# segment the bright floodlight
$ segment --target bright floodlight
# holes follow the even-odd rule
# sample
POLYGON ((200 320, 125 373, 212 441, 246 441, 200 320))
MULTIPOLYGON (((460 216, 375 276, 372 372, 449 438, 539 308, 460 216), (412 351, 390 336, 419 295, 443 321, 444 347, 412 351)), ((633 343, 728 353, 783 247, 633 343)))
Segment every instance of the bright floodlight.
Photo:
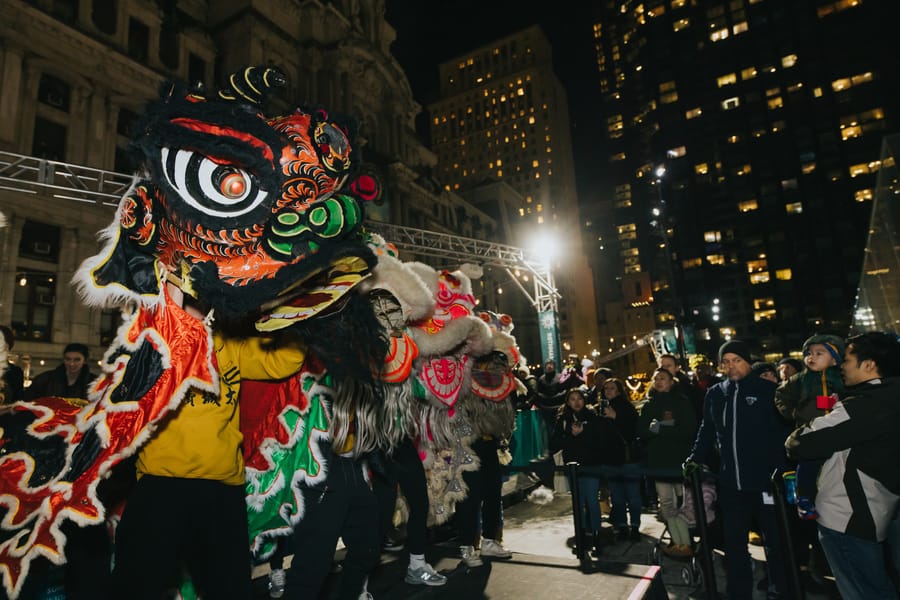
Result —
POLYGON ((665 174, 666 173, 666 169, 664 165, 659 165, 655 170, 655 174, 657 179, 661 179, 665 174))
POLYGON ((542 230, 537 233, 530 244, 530 249, 533 257, 542 263, 549 265, 559 256, 559 241, 555 235, 550 231, 542 230))

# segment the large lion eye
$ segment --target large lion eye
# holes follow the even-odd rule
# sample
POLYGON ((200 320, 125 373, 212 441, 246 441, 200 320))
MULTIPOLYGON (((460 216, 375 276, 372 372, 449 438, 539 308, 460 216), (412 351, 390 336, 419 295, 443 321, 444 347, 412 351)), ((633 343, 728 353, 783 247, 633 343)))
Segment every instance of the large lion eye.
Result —
POLYGON ((211 216, 224 217, 233 217, 245 214, 260 205, 269 195, 258 187, 257 180, 243 170, 227 164, 220 164, 201 154, 187 150, 172 151, 164 146, 160 152, 165 176, 169 184, 175 189, 182 200, 192 207, 211 216))

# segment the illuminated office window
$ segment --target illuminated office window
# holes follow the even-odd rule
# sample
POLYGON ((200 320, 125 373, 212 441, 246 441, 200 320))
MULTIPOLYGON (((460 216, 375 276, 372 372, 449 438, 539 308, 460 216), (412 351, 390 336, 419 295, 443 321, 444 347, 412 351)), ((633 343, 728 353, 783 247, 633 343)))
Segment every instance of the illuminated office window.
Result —
POLYGON ((797 62, 798 58, 796 54, 790 54, 782 57, 781 62, 783 68, 789 68, 795 66, 797 62))
POLYGON ((626 159, 626 153, 624 152, 620 152, 610 156, 609 160, 611 161, 609 162, 616 162, 621 161, 626 159))
POLYGON ((675 103, 678 99, 678 95, 677 91, 672 91, 674 92, 669 92, 660 96, 660 103, 665 104, 675 103))
POLYGON ((814 98, 818 98, 822 97, 823 93, 823 91, 821 87, 816 87, 814 88, 813 89, 813 96, 814 98))
POLYGON ((736 74, 732 72, 725 75, 719 76, 717 79, 717 86, 720 88, 725 86, 734 84, 737 82, 737 78, 736 74))
POLYGON ((731 135, 726 138, 727 143, 731 144, 735 144, 739 142, 741 138, 737 135, 731 135))
POLYGON ((753 273, 758 273, 769 270, 768 269, 767 259, 763 256, 756 260, 752 260, 747 262, 747 272, 752 274, 753 273))
POLYGON ((851 87, 851 82, 849 77, 845 77, 847 78, 842 78, 832 81, 831 86, 834 92, 838 92, 842 91, 851 87))
POLYGON ((709 37, 711 41, 716 42, 728 38, 729 34, 729 28, 725 27, 712 32, 711 32, 709 37))
POLYGON ((777 109, 783 107, 783 101, 781 97, 768 98, 767 102, 767 107, 771 110, 777 109))
POLYGON ((683 30, 690 26, 690 18, 682 18, 674 21, 673 24, 673 31, 676 32, 683 30))
POLYGON ((854 139, 860 137, 862 134, 862 127, 858 125, 853 126, 848 126, 846 127, 842 126, 841 131, 841 136, 842 140, 854 139))
POLYGON ((676 84, 674 80, 670 80, 659 84, 659 93, 663 93, 676 90, 676 84))
POLYGON ((682 8, 686 6, 688 1, 689 0, 672 0, 670 4, 671 8, 674 9, 682 8))
POLYGON ((736 23, 732 28, 732 32, 734 35, 738 35, 741 33, 745 32, 749 29, 747 21, 742 21, 744 22, 736 23))
POLYGON ((875 161, 868 163, 863 163, 852 165, 849 168, 851 178, 858 177, 856 176, 877 172, 880 167, 880 161, 875 161))
POLYGON ((706 257, 707 262, 711 265, 718 266, 723 266, 727 263, 725 257, 723 254, 714 254, 708 255, 706 257))
POLYGON ((682 261, 682 267, 685 269, 697 268, 702 266, 702 259, 698 257, 694 258, 686 259, 682 261))
POLYGON ((772 320, 776 318, 777 314, 775 309, 769 309, 765 310, 758 310, 754 311, 754 321, 757 322, 763 321, 772 320))
POLYGON ((699 108, 694 108, 686 111, 685 116, 688 120, 698 117, 702 115, 702 109, 698 107, 699 108))
POLYGON ((740 105, 740 101, 738 97, 733 97, 726 99, 721 102, 721 106, 722 110, 730 110, 736 108, 740 105))
POLYGON ((792 271, 789 267, 784 269, 780 269, 775 271, 776 279, 786 281, 792 279, 792 271))
POLYGON ((749 277, 750 283, 754 285, 764 283, 768 283, 770 280, 770 275, 768 271, 763 272, 750 274, 749 277))
POLYGON ((696 174, 703 175, 708 174, 709 168, 707 163, 701 163, 694 166, 695 172, 696 174))
POLYGON ((756 199, 751 199, 740 202, 738 205, 739 212, 744 213, 754 211, 758 209, 758 204, 756 199))
POLYGON ((746 68, 741 71, 741 77, 743 80, 747 80, 755 78, 758 74, 755 65, 750 67, 746 68))
POLYGON ((862 202, 874 199, 873 198, 873 189, 862 189, 856 191, 854 195, 857 202, 862 202))
POLYGON ((737 168, 735 172, 736 176, 741 176, 749 174, 752 172, 752 167, 749 163, 737 168))
POLYGON ((774 298, 768 297, 762 298, 755 298, 753 302, 754 304, 754 309, 758 310, 774 308, 775 306, 774 298))
POLYGON ((704 232, 704 241, 708 243, 716 243, 721 241, 721 231, 713 230, 704 232))
POLYGON ((803 211, 802 202, 795 202, 791 203, 787 203, 785 206, 786 212, 789 214, 801 214, 803 211))
POLYGON ((686 152, 686 146, 681 146, 667 150, 666 154, 667 158, 679 158, 685 156, 686 152))
POLYGON ((816 162, 808 162, 801 165, 801 172, 804 174, 809 174, 815 171, 816 167, 816 162))

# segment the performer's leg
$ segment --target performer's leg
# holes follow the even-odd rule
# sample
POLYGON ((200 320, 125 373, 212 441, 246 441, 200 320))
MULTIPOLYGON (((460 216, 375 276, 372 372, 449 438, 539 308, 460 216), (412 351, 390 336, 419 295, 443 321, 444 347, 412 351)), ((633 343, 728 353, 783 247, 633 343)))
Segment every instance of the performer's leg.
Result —
POLYGON ((345 484, 342 480, 345 474, 335 460, 330 460, 326 489, 303 489, 304 510, 303 517, 295 528, 291 543, 294 549, 294 554, 290 568, 287 572, 287 583, 284 597, 288 599, 305 600, 318 598, 322 587, 331 567, 335 554, 336 546, 348 507, 348 492, 345 484), (340 488, 331 486, 341 484, 340 488))
POLYGON ((190 516, 187 507, 186 491, 181 484, 182 480, 145 475, 137 483, 129 499, 116 531, 115 550, 115 566, 112 577, 112 598, 158 600, 166 589, 179 585, 179 562, 183 540, 190 525, 190 516))
POLYGON ((400 487, 406 499, 409 511, 407 526, 407 549, 410 554, 424 554, 427 542, 427 520, 429 503, 427 493, 427 484, 424 469, 419 455, 411 441, 407 440, 396 449, 394 455, 396 470, 400 487))
POLYGON ((483 504, 482 513, 482 537, 498 541, 502 536, 502 484, 500 468, 496 445, 493 440, 479 440, 480 445, 478 453, 481 461, 482 491, 483 504))
POLYGON ((379 516, 379 506, 377 500, 364 479, 357 463, 355 484, 349 492, 350 500, 344 519, 341 535, 347 550, 343 563, 339 600, 359 600, 366 579, 379 560, 381 544, 379 530, 373 526, 379 516))
POLYGON ((248 599, 252 596, 251 579, 251 564, 244 487, 203 480, 196 480, 196 485, 191 486, 195 491, 193 498, 193 520, 194 526, 186 557, 189 572, 200 595, 205 598, 223 598, 248 599))

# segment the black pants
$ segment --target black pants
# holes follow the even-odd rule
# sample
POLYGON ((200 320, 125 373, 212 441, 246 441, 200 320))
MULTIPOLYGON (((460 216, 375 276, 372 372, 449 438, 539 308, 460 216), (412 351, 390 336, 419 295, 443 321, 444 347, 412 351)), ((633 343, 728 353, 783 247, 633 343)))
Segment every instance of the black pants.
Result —
POLYGON ((332 456, 329 461, 325 489, 303 489, 304 515, 295 529, 292 542, 294 551, 291 567, 287 572, 286 599, 313 600, 318 598, 333 559, 338 538, 342 539, 347 549, 341 577, 339 600, 357 600, 361 593, 364 581, 380 557, 379 512, 376 497, 363 476, 361 463, 350 458, 332 456))
POLYGON ((179 585, 183 567, 187 568, 196 589, 206 600, 251 598, 251 562, 244 487, 224 484, 216 481, 162 477, 144 475, 136 484, 128 501, 116 533, 112 599, 119 600, 143 599, 159 600, 165 591, 179 585))
POLYGON ((387 478, 379 477, 375 479, 375 490, 381 512, 381 541, 390 529, 396 503, 398 484, 406 500, 408 508, 407 533, 406 547, 410 554, 424 554, 427 543, 427 520, 429 503, 427 493, 427 484, 423 465, 412 440, 406 439, 398 446, 387 460, 387 478))
POLYGON ((721 508, 724 531, 724 543, 727 583, 727 597, 731 600, 750 600, 753 592, 753 583, 751 561, 748 550, 748 535, 752 524, 758 524, 764 539, 767 566, 770 585, 774 585, 780 597, 787 598, 786 580, 784 558, 782 551, 782 542, 773 504, 764 504, 761 491, 740 491, 720 486, 718 500, 721 508))
POLYGON ((463 479, 468 488, 468 494, 464 500, 457 505, 456 510, 460 541, 462 545, 474 545, 478 532, 478 518, 480 512, 483 537, 497 540, 501 532, 502 510, 502 484, 496 442, 492 440, 477 439, 471 446, 480 461, 480 469, 476 471, 467 471, 463 473, 463 479))
POLYGON ((65 600, 101 600, 108 597, 111 577, 111 560, 112 552, 110 536, 105 522, 87 527, 80 527, 70 520, 61 527, 67 539, 65 549, 67 563, 65 567, 65 600))

